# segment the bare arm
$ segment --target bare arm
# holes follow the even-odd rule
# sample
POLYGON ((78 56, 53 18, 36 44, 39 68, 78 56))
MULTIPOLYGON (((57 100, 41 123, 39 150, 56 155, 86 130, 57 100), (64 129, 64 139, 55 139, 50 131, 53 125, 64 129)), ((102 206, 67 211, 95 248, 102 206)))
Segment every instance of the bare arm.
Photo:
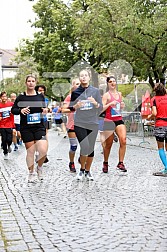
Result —
POLYGON ((63 103, 62 109, 62 113, 70 113, 71 112, 69 108, 68 109, 69 105, 68 103, 63 103))
POLYGON ((155 117, 157 115, 157 111, 156 106, 153 106, 152 109, 152 115, 155 117))
POLYGON ((103 109, 102 113, 103 112, 110 106, 115 106, 117 102, 118 101, 114 101, 107 103, 110 98, 108 94, 108 92, 104 94, 102 98, 103 109))

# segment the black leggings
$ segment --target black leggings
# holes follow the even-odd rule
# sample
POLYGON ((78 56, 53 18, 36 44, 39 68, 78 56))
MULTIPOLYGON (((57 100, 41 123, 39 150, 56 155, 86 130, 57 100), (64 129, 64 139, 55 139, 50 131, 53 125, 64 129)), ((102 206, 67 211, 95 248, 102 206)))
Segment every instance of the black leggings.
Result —
POLYGON ((78 126, 74 126, 74 131, 75 129, 76 136, 80 145, 80 154, 84 156, 93 157, 94 155, 94 148, 96 139, 98 132, 98 125, 95 125, 91 126, 91 129, 83 128, 78 126))
POLYGON ((1 128, 0 131, 2 142, 3 153, 6 154, 8 153, 8 145, 9 147, 12 143, 13 131, 11 128, 1 128))

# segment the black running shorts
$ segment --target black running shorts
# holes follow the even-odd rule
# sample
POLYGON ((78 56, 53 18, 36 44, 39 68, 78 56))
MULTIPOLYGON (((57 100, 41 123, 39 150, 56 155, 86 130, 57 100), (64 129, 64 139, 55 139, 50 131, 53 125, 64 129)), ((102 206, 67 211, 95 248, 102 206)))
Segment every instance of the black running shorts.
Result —
POLYGON ((120 125, 124 125, 124 122, 121 120, 117 120, 119 121, 104 121, 103 128, 104 129, 100 131, 115 131, 115 128, 120 125))
POLYGON ((33 141, 42 140, 46 140, 46 128, 43 126, 39 126, 41 127, 37 127, 25 128, 20 130, 21 136, 22 139, 24 143, 30 142, 33 141))
POLYGON ((156 141, 160 142, 164 142, 164 139, 167 144, 167 127, 166 126, 164 127, 155 127, 154 130, 154 135, 156 139, 156 141))

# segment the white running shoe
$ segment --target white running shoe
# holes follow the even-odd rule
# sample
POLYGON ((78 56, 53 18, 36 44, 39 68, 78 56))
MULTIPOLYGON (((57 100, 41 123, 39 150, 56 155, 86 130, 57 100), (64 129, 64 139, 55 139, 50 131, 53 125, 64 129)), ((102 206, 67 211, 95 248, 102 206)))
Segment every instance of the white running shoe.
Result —
POLYGON ((9 158, 8 154, 4 154, 4 160, 8 160, 9 158))
POLYGON ((84 171, 79 171, 79 172, 76 177, 76 179, 82 181, 84 177, 84 171))
POLYGON ((37 169, 38 179, 42 181, 43 179, 43 167, 39 168, 37 165, 37 169))
POLYGON ((90 171, 87 173, 85 173, 85 178, 90 181, 93 181, 94 179, 90 172, 90 171))
POLYGON ((33 172, 29 172, 28 178, 28 182, 31 183, 35 183, 36 181, 36 174, 33 172))

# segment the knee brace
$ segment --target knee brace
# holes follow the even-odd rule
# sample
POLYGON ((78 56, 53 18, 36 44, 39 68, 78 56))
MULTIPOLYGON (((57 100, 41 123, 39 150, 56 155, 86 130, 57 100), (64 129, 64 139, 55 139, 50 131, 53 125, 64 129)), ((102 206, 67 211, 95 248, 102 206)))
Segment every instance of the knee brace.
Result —
POLYGON ((69 138, 70 146, 70 152, 75 152, 77 149, 77 139, 75 138, 69 138))

